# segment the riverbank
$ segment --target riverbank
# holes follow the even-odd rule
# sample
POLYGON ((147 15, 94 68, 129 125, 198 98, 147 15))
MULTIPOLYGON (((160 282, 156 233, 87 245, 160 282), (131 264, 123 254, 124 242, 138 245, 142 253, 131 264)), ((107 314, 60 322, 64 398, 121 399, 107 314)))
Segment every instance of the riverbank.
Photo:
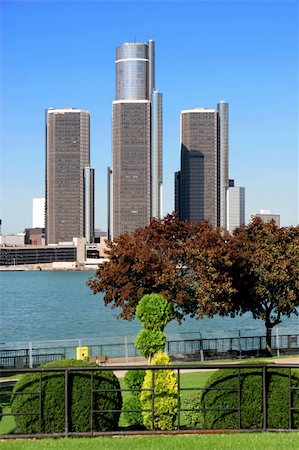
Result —
POLYGON ((51 271, 87 271, 96 270, 98 266, 97 264, 93 265, 94 264, 82 264, 75 262, 55 262, 51 263, 35 264, 24 265, 20 265, 0 266, 0 272, 18 272, 23 271, 28 272, 51 271))

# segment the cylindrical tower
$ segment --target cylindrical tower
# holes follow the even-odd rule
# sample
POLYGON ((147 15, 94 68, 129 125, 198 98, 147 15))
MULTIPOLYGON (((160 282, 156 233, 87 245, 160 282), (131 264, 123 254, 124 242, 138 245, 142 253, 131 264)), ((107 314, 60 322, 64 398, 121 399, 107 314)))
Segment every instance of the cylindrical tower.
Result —
POLYGON ((143 43, 124 43, 116 48, 116 100, 149 100, 149 66, 148 45, 143 43))

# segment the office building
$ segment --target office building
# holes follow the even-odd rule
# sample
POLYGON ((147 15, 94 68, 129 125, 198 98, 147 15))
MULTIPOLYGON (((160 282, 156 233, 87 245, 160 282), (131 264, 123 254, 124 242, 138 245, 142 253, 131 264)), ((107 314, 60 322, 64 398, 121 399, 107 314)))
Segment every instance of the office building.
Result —
POLYGON ((108 211, 108 229, 110 238, 115 237, 126 231, 131 232, 138 228, 148 225, 151 217, 161 217, 162 191, 162 94, 155 89, 155 42, 151 40, 147 43, 124 43, 116 48, 116 97, 112 107, 112 167, 108 169, 108 196, 109 200, 108 211))
POLYGON ((181 220, 189 220, 194 223, 207 219, 213 226, 227 227, 226 220, 227 215, 226 194, 228 186, 228 157, 229 153, 228 138, 228 103, 220 102, 217 109, 198 108, 181 111, 181 170, 175 174, 175 208, 181 220))
POLYGON ((279 228, 280 226, 280 215, 271 213, 271 211, 266 209, 262 209, 261 208, 260 213, 252 213, 251 215, 251 219, 253 219, 254 217, 258 217, 265 223, 270 223, 273 219, 279 228))
POLYGON ((79 109, 68 108, 60 109, 49 108, 46 112, 46 202, 45 206, 46 214, 46 244, 55 244, 72 241, 74 237, 81 238, 87 236, 91 240, 94 227, 93 222, 94 211, 93 188, 94 173, 90 166, 90 119, 89 112, 79 109))
POLYGON ((234 184, 234 180, 229 180, 229 186, 227 190, 227 229, 231 234, 235 228, 245 225, 245 187, 236 187, 234 184))
POLYGON ((44 228, 45 226, 45 199, 44 197, 42 198, 33 198, 32 209, 32 228, 44 228))
POLYGON ((84 237, 86 238, 86 242, 89 243, 93 242, 94 238, 94 170, 88 166, 83 168, 84 180, 84 219, 85 223, 84 232, 84 237))

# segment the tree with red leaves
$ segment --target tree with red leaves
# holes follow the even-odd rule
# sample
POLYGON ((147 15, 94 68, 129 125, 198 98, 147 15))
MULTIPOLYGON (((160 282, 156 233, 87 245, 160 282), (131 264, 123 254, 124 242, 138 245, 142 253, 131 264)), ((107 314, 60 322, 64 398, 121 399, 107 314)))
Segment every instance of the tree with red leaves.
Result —
POLYGON ((227 244, 221 230, 213 228, 209 223, 205 222, 193 225, 185 221, 180 221, 175 215, 168 215, 162 220, 152 219, 149 226, 139 229, 132 233, 124 233, 112 241, 108 242, 107 254, 109 261, 99 266, 94 278, 90 279, 88 283, 94 293, 103 292, 105 304, 121 308, 120 318, 131 320, 134 316, 136 307, 140 299, 146 294, 156 293, 162 295, 172 303, 175 318, 182 319, 185 315, 198 316, 200 312, 199 301, 213 294, 214 298, 220 300, 230 294, 231 287, 226 272, 226 265, 231 263, 224 255, 224 249, 227 244), (222 265, 218 262, 221 254, 223 256, 222 265))

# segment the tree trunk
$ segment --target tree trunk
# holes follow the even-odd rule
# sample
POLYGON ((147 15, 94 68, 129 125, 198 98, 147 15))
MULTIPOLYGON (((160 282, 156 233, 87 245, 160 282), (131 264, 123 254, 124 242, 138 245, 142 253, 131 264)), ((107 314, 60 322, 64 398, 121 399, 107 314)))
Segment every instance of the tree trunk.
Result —
POLYGON ((266 353, 270 356, 272 356, 271 341, 272 331, 272 327, 268 325, 266 325, 266 353))

